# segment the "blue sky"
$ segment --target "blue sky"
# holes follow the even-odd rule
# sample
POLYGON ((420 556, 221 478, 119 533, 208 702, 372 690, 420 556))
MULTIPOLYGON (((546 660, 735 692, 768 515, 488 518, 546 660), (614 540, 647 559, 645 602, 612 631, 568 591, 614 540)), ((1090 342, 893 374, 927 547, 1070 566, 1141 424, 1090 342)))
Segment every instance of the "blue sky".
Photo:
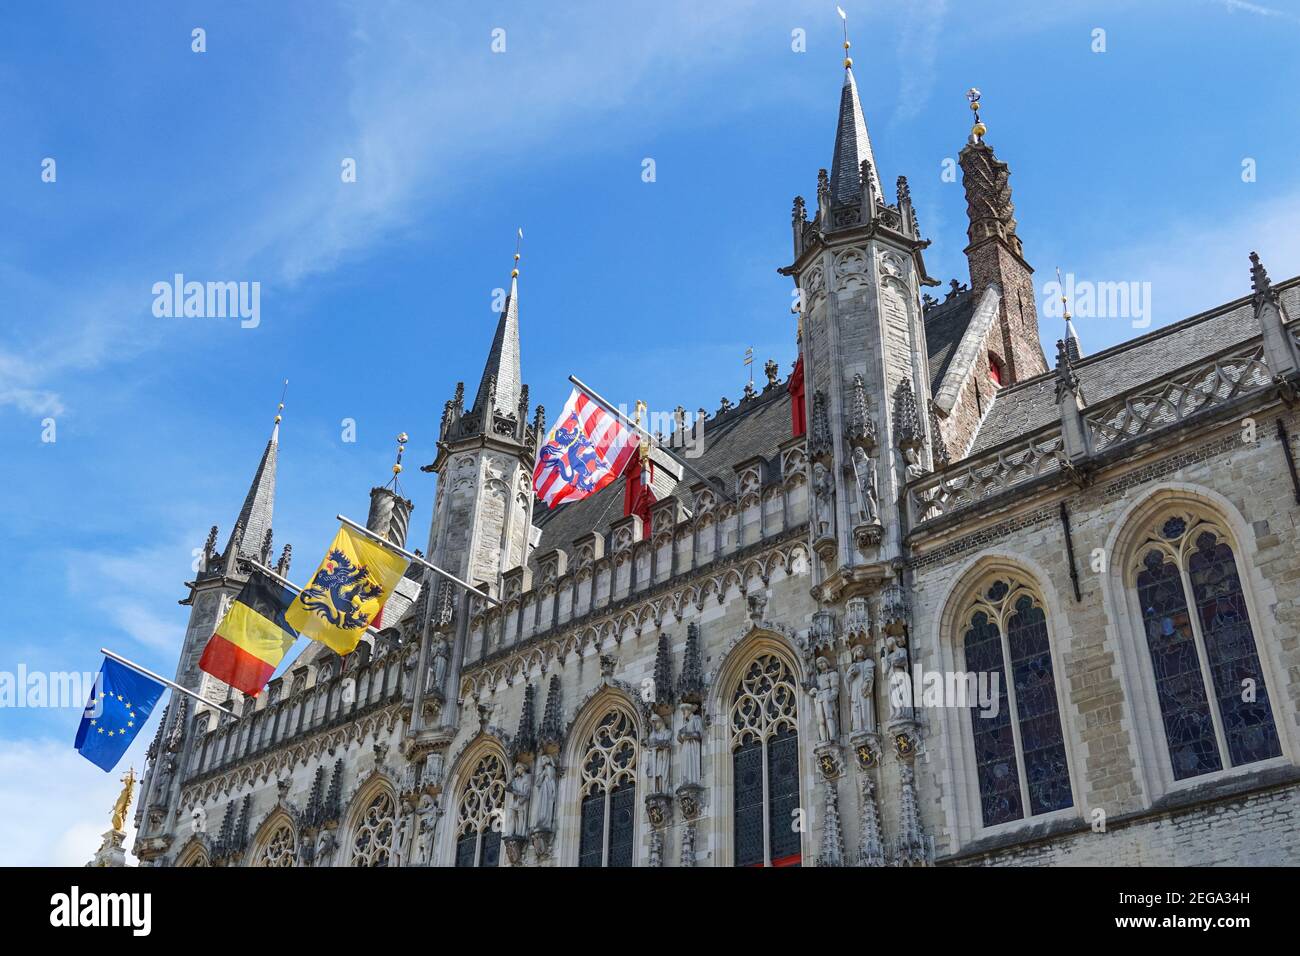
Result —
MULTIPOLYGON (((516 227, 525 228, 520 296, 524 376, 535 400, 558 410, 573 371, 618 401, 711 408, 742 391, 745 346, 788 367, 795 356, 788 281, 774 271, 790 259, 790 200, 815 195, 817 168, 829 165, 841 76, 834 2, 481 3, 321 2, 7 5, 0 33, 0 540, 12 594, 0 643, 0 669, 94 670, 103 644, 171 675, 185 624, 183 581, 211 523, 228 533, 269 430, 282 379, 290 379, 281 446, 275 539, 295 545, 297 577, 319 556, 339 511, 364 518, 369 487, 386 479, 396 432, 410 433, 409 465, 430 462, 440 413, 458 378, 473 392, 494 324, 492 292, 507 283, 516 227), (261 282, 261 325, 243 330, 235 320, 153 317, 151 285, 179 272, 192 279, 261 282), (343 159, 357 160, 357 183, 340 182, 343 159), (357 420, 357 442, 341 442, 342 418, 357 420), (207 52, 191 52, 193 28, 206 29, 207 52), (57 181, 41 182, 43 158, 57 161, 57 181), (46 417, 56 419, 57 441, 40 441, 46 417), (806 30, 806 53, 791 50, 793 29, 806 30), (491 52, 493 29, 505 29, 505 53, 491 52), (645 157, 656 161, 656 182, 641 181, 645 157)), ((1065 4, 920 1, 848 4, 857 77, 883 180, 909 176, 934 277, 967 281, 962 187, 940 178, 970 129, 964 90, 982 88, 989 141, 1010 167, 1021 237, 1042 281, 1059 266, 1085 280, 1151 282, 1155 326, 1247 293, 1249 250, 1258 249, 1276 279, 1300 273, 1300 130, 1293 121, 1300 3, 1203 0, 1065 4), (1106 30, 1106 52, 1092 52, 1094 28, 1106 30), (1255 160, 1256 181, 1242 182, 1242 160, 1255 160)), ((0 862, 84 862, 106 826, 117 783, 70 750, 77 710, 0 710, 0 862)), ((1136 334, 1126 320, 1079 321, 1084 348, 1092 352, 1136 334)), ((425 538, 434 479, 409 467, 404 485, 416 503, 412 541, 425 538)), ((138 769, 152 722, 131 754, 138 769)))

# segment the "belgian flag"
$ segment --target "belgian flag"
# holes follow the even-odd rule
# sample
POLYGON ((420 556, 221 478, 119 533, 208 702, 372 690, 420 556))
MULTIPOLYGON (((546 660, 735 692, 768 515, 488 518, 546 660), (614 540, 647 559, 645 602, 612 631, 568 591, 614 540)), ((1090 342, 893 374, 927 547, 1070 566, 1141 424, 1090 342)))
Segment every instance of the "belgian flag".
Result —
POLYGON ((295 598, 293 591, 255 567, 250 576, 206 646, 199 663, 202 670, 250 696, 256 696, 266 684, 299 635, 286 621, 285 612, 295 598))

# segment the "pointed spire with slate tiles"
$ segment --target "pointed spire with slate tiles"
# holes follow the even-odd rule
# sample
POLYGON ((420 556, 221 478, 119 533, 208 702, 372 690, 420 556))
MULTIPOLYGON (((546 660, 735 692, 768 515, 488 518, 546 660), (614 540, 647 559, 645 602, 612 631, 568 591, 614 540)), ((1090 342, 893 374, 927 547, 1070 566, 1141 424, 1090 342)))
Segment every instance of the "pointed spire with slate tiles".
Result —
POLYGON ((852 68, 852 60, 848 54, 850 46, 845 26, 844 82, 842 87, 837 129, 830 178, 830 193, 835 204, 858 201, 863 188, 861 178, 864 160, 870 162, 871 188, 877 198, 883 194, 852 68))
POLYGON ((479 417, 480 427, 486 433, 492 434, 492 424, 488 416, 493 413, 505 416, 518 415, 522 391, 520 361, 518 300, 519 251, 515 253, 515 266, 512 270, 510 289, 504 303, 472 410, 479 417))
POLYGON ((234 570, 233 561, 239 557, 261 560, 264 545, 269 539, 272 524, 278 451, 278 435, 284 403, 282 399, 278 407, 273 429, 236 522, 225 552, 228 572, 234 570))

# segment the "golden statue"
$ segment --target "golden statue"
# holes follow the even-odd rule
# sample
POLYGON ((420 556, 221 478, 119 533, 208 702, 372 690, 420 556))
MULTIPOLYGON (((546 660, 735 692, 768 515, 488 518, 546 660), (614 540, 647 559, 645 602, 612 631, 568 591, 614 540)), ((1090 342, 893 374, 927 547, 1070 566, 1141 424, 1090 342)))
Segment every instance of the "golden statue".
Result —
POLYGON ((112 817, 112 827, 115 831, 124 832, 126 817, 132 798, 135 781, 133 768, 130 768, 127 774, 121 778, 124 786, 114 806, 112 817))

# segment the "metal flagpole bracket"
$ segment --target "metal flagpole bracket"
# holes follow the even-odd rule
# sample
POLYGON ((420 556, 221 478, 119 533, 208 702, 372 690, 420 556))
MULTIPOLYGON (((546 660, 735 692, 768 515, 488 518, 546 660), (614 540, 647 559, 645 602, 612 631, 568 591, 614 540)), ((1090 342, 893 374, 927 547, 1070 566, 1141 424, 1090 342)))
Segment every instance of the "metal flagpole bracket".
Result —
POLYGON ((656 438, 642 426, 627 416, 614 405, 575 376, 570 374, 569 381, 608 411, 616 416, 625 424, 644 436, 656 448, 662 451, 697 478, 719 494, 724 500, 734 503, 736 499, 720 482, 704 475, 679 456, 658 442, 656 438))
POLYGON ((499 607, 501 602, 450 573, 429 562, 423 558, 396 545, 379 535, 341 515, 336 515, 337 519, 350 528, 381 545, 401 554, 411 561, 428 569, 490 603, 499 607))
POLYGON ((101 648, 101 653, 107 657, 171 688, 176 691, 185 694, 206 705, 220 712, 232 717, 237 716, 230 710, 220 705, 216 704, 194 691, 186 688, 105 648, 101 648))

